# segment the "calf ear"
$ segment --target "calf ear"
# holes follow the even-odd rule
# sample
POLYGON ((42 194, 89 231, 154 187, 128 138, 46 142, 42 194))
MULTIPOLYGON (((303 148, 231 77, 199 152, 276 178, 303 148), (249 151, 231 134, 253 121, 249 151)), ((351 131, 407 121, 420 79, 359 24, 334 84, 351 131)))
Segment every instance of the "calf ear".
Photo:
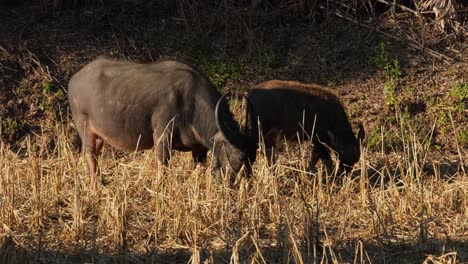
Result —
POLYGON ((359 123, 359 129, 357 137, 358 140, 362 141, 365 137, 365 133, 364 128, 362 124, 363 123, 359 123))
POLYGON ((333 148, 336 148, 337 144, 337 140, 334 134, 329 130, 327 130, 327 133, 329 140, 330 143, 333 148))

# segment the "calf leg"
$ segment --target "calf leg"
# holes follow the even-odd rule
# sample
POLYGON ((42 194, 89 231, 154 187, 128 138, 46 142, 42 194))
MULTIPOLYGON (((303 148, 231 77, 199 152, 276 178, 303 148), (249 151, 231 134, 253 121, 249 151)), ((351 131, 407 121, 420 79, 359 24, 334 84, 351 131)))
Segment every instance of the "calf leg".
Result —
POLYGON ((275 130, 271 130, 264 136, 265 152, 268 164, 270 166, 274 164, 276 160, 274 151, 274 147, 278 145, 280 135, 279 131, 275 130))
POLYGON ((268 165, 271 166, 274 164, 276 160, 274 154, 274 146, 269 145, 265 144, 265 153, 268 165))
POLYGON ((338 170, 337 174, 340 175, 347 174, 351 172, 353 167, 354 166, 349 166, 344 164, 341 162, 340 161, 338 170))
POLYGON ((328 173, 331 173, 333 169, 333 164, 329 150, 322 144, 318 142, 314 144, 311 159, 309 163, 309 170, 316 166, 317 163, 319 159, 321 160, 324 166, 325 166, 328 173))

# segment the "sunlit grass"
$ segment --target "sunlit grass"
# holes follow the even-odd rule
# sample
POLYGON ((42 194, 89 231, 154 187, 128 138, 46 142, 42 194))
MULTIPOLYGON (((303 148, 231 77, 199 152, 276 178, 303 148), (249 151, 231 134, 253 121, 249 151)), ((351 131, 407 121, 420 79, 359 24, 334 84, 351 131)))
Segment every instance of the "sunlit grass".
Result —
POLYGON ((344 177, 328 176, 320 165, 313 173, 305 171, 310 147, 305 143, 298 147, 286 143, 276 166, 268 167, 261 150, 254 168, 254 175, 251 179, 244 178, 232 187, 227 179, 218 184, 212 176, 209 162, 204 166, 194 166, 189 153, 174 153, 163 175, 156 174, 155 151, 121 154, 106 147, 100 161, 104 183, 95 192, 91 189, 84 159, 71 145, 71 136, 57 127, 57 143, 51 154, 45 154, 45 146, 35 145, 26 140, 23 152, 18 154, 11 151, 2 142, 0 152, 0 228, 2 245, 0 255, 4 263, 34 262, 81 263, 85 262, 104 263, 152 263, 180 262, 203 263, 275 263, 348 262, 359 263, 368 262, 401 261, 437 263, 453 263, 467 258, 468 178, 455 163, 450 170, 427 158, 426 140, 404 135, 404 152, 390 154, 370 153, 364 146, 361 159, 352 174, 344 177))

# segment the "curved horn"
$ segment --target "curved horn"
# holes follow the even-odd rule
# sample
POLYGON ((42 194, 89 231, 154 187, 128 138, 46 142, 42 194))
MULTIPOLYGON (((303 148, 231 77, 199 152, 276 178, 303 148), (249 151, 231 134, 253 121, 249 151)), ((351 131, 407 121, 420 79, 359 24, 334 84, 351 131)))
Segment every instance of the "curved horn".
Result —
MULTIPOLYGON (((240 134, 233 125, 235 122, 232 116, 226 115, 226 111, 230 113, 229 109, 222 109, 221 104, 230 93, 227 93, 219 98, 216 104, 215 111, 215 119, 216 125, 218 129, 224 137, 229 142, 238 148, 242 148, 242 144, 240 138, 239 139, 240 134), (226 121, 231 124, 226 125, 226 121), (219 112, 221 107, 221 113, 219 112)), ((228 108, 228 104, 224 106, 228 108)))
POLYGON ((359 126, 358 136, 357 134, 357 139, 362 141, 365 137, 365 133, 364 128, 362 123, 359 123, 358 128, 359 126))
POLYGON ((221 119, 220 118, 219 113, 219 109, 221 102, 230 94, 228 93, 224 94, 226 95, 221 96, 218 100, 216 104, 215 111, 215 119, 217 128, 224 134, 223 131, 223 123, 221 119))
POLYGON ((246 121, 245 136, 247 136, 247 151, 250 162, 253 163, 256 159, 256 152, 259 139, 258 122, 257 118, 258 118, 257 114, 253 105, 250 99, 249 98, 244 96, 247 102, 246 117, 246 121), (250 122, 250 129, 249 133, 247 133, 248 129, 247 130, 248 126, 247 121, 249 120, 250 122))

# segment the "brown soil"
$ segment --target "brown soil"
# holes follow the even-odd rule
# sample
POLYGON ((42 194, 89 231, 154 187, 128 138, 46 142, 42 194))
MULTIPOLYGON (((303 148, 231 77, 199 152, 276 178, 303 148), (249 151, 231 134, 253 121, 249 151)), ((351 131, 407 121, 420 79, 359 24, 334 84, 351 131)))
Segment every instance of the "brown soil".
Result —
MULTIPOLYGON (((407 113, 422 125, 428 127, 435 121, 451 112, 456 127, 460 128, 467 124, 466 104, 449 95, 450 88, 459 83, 467 83, 467 52, 466 35, 453 33, 448 34, 437 32, 432 25, 417 26, 409 14, 383 15, 369 25, 396 36, 422 29, 432 33, 415 37, 417 41, 425 41, 429 47, 453 58, 451 62, 436 59, 424 52, 411 48, 408 41, 396 41, 377 32, 336 17, 330 17, 319 24, 292 16, 268 16, 261 13, 253 18, 251 24, 241 26, 239 21, 246 19, 245 15, 217 27, 207 28, 197 19, 184 19, 178 11, 163 11, 154 7, 146 9, 143 4, 127 3, 103 8, 87 9, 75 11, 45 12, 33 7, 0 10, 3 20, 0 26, 0 90, 0 114, 4 122, 8 118, 16 120, 16 125, 3 124, 3 139, 14 144, 26 135, 48 130, 44 127, 59 109, 64 120, 68 120, 65 96, 56 93, 60 90, 66 93, 68 79, 85 64, 100 55, 146 62, 164 58, 182 59, 198 63, 206 57, 211 62, 241 63, 240 78, 225 78, 221 84, 230 89, 243 88, 264 80, 274 78, 313 82, 328 85, 342 95, 354 121, 363 121, 368 135, 391 116, 395 116, 395 108, 407 113), (399 103, 397 107, 387 106, 384 92, 385 72, 374 63, 382 42, 390 61, 398 59, 402 74, 394 92, 399 103), (50 84, 53 88, 45 91, 50 84)), ((455 150, 452 128, 442 132, 440 127, 436 127, 435 141, 446 151, 455 150)))

